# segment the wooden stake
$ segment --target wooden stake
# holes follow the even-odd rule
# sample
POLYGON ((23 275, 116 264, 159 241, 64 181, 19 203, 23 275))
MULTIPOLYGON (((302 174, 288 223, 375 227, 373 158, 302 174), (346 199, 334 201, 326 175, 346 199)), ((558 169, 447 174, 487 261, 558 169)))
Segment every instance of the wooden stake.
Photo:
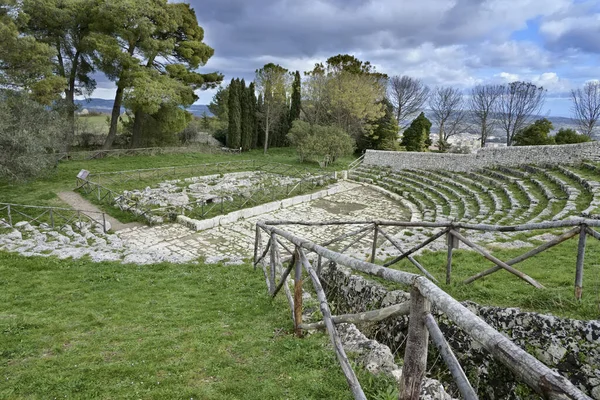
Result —
POLYGON ((311 278, 318 299, 320 303, 320 307, 331 341, 344 374, 355 399, 362 400, 366 400, 366 397, 354 372, 347 357, 340 339, 334 326, 325 294, 319 279, 315 272, 306 258, 301 248, 298 248, 301 261, 311 278))
POLYGON ((302 296, 302 288, 303 284, 302 275, 302 261, 298 254, 299 248, 297 248, 295 253, 296 257, 295 267, 294 286, 294 317, 295 333, 297 337, 302 337, 302 329, 299 327, 302 323, 302 305, 303 301, 302 296))
MULTIPOLYGON (((344 323, 376 322, 388 318, 406 315, 410 314, 410 302, 406 302, 394 305, 375 310, 353 314, 345 314, 337 316, 332 316, 332 320, 335 324, 344 323)), ((324 320, 316 323, 306 324, 302 324, 300 328, 307 330, 324 329, 326 328, 324 320)))
MULTIPOLYGON (((414 265, 426 276, 430 279, 436 282, 438 282, 436 278, 431 275, 422 265, 411 256, 407 256, 407 259, 414 265)), ((404 252, 403 251, 399 244, 395 241, 393 237, 386 232, 381 229, 379 229, 380 232, 387 240, 391 242, 393 246, 397 248, 400 252, 404 252)))
POLYGON ((526 274, 522 272, 517 270, 504 262, 493 256, 486 251, 481 247, 473 243, 467 239, 459 233, 451 229, 451 234, 455 236, 464 243, 478 252, 487 259, 493 262, 497 265, 503 268, 509 272, 531 284, 533 286, 537 288, 544 288, 544 286, 540 284, 535 280, 526 274))
MULTIPOLYGON (((567 240, 575 236, 580 232, 580 228, 577 227, 543 244, 538 247, 531 250, 524 254, 506 262, 507 264, 512 266, 538 254, 567 240)), ((494 266, 485 271, 479 273, 463 281, 464 284, 468 284, 478 279, 491 274, 498 271, 502 269, 502 268, 498 266, 494 266)))
POLYGON ((399 400, 416 400, 420 399, 421 386, 426 370, 428 346, 428 339, 429 335, 422 318, 430 312, 430 305, 429 300, 424 297, 416 287, 411 288, 410 315, 402 375, 399 391, 400 395, 399 400))
POLYGON ((370 262, 375 263, 376 254, 377 246, 378 232, 378 228, 377 224, 374 224, 373 227, 373 241, 371 254, 371 258, 370 262))
POLYGON ((412 254, 436 240, 448 232, 450 228, 447 228, 437 233, 422 243, 414 247, 392 260, 384 264, 385 267, 388 267, 396 263, 412 254))
POLYGON ((452 260, 454 245, 454 240, 453 236, 451 232, 450 231, 447 235, 447 254, 446 275, 446 285, 450 285, 451 281, 452 265, 452 260))
POLYGON ((587 234, 585 225, 581 225, 581 229, 579 237, 578 249, 577 256, 576 266, 575 287, 575 298, 580 301, 582 297, 583 283, 583 273, 586 243, 587 234))
POLYGON ((271 241, 270 263, 269 286, 269 291, 271 295, 275 289, 275 277, 276 267, 277 245, 276 238, 274 233, 271 233, 271 241))
POLYGON ((476 400, 478 397, 467 378, 462 368, 444 337, 438 325, 432 315, 429 313, 424 316, 424 322, 431 336, 432 341, 434 342, 452 375, 463 398, 467 400, 476 400))

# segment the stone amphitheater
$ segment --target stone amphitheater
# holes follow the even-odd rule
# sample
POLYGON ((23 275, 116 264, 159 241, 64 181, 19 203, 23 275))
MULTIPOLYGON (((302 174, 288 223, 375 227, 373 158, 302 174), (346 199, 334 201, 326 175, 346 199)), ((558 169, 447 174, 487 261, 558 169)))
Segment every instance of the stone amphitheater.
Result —
MULTIPOLYGON (((89 257, 94 261, 120 261, 124 263, 147 264, 159 262, 187 263, 204 261, 209 263, 240 264, 248 261, 253 254, 256 221, 331 221, 402 220, 430 222, 451 221, 482 224, 508 225, 579 218, 600 219, 600 148, 597 143, 569 146, 546 146, 551 149, 484 149, 472 156, 424 153, 417 154, 368 151, 361 164, 341 175, 346 178, 319 192, 256 207, 253 213, 221 216, 195 223, 179 218, 179 222, 155 226, 135 226, 108 233, 91 224, 81 224, 56 231, 44 224, 18 223, 0 233, 0 250, 20 253, 27 256, 56 256, 63 259, 89 257)), ((471 304, 470 308, 496 328, 524 346, 531 346, 541 360, 568 375, 574 373, 576 385, 594 398, 600 399, 600 325, 597 321, 576 321, 471 304)), ((377 308, 406 298, 404 291, 389 292, 377 285, 343 271, 325 268, 324 281, 339 303, 339 311, 358 312, 370 307, 377 308)), ((477 371, 480 386, 490 385, 486 398, 514 398, 515 383, 507 381, 504 369, 500 369, 470 341, 465 341, 460 332, 452 331, 452 344, 458 346, 477 371)), ((472 241, 488 247, 530 247, 558 236, 560 231, 514 240, 511 233, 485 232, 469 234, 472 241)), ((405 340, 406 320, 380 326, 367 334, 388 345, 387 354, 393 358, 389 348, 397 350, 405 340)), ((312 241, 321 243, 345 232, 341 226, 296 226, 285 227, 288 231, 312 241)), ((422 242, 431 234, 426 230, 390 229, 389 234, 407 249, 422 242)), ((369 259, 373 239, 366 237, 356 243, 341 242, 332 248, 361 259, 369 259)), ((381 239, 376 249, 376 258, 383 260, 400 254, 399 249, 381 239)), ((446 250, 446 244, 438 240, 429 249, 446 250)))

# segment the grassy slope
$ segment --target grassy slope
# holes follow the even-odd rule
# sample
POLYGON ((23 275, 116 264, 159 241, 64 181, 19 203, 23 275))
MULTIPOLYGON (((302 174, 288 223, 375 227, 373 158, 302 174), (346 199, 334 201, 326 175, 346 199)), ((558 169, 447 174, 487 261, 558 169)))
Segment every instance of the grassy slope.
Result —
MULTIPOLYGON (((289 148, 270 149, 268 154, 264 155, 261 150, 251 151, 240 155, 228 154, 208 154, 204 153, 174 154, 155 156, 140 156, 81 161, 71 161, 60 163, 55 171, 43 178, 22 184, 14 184, 0 183, 0 202, 11 202, 20 204, 65 206, 56 196, 56 192, 67 191, 74 189, 76 175, 82 169, 86 169, 92 172, 107 172, 136 169, 153 168, 181 165, 188 165, 236 160, 254 159, 260 161, 284 163, 301 167, 319 169, 318 163, 300 163, 293 149, 289 148)), ((353 157, 345 157, 332 166, 328 167, 328 170, 343 169, 352 161, 353 157)))
POLYGON ((294 338, 286 302, 280 297, 272 302, 266 294, 262 273, 253 271, 250 266, 180 265, 125 266, 118 264, 22 257, 0 252, 0 398, 143 398, 147 399, 186 398, 203 399, 351 398, 347 386, 326 336, 319 333, 303 339, 294 338))
MULTIPOLYGON (((426 252, 422 255, 415 257, 428 271, 440 281, 440 287, 459 300, 470 300, 483 305, 494 305, 508 307, 520 307, 525 310, 542 312, 579 319, 600 319, 600 242, 589 236, 586 250, 583 298, 581 302, 577 302, 574 297, 575 265, 578 241, 576 237, 515 266, 526 273, 547 288, 538 290, 508 272, 502 270, 467 285, 460 284, 463 280, 494 265, 475 252, 460 250, 455 251, 453 258, 452 285, 445 285, 446 251, 426 252)), ((529 249, 503 250, 497 249, 492 253, 502 260, 509 260, 526 252, 529 249)), ((412 264, 404 260, 394 268, 416 273, 420 273, 412 264)))

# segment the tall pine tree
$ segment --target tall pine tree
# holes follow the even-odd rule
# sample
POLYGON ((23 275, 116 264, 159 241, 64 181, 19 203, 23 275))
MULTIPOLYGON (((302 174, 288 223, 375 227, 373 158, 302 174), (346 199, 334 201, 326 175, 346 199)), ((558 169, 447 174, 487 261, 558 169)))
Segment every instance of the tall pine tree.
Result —
POLYGON ((257 124, 256 129, 256 148, 264 146, 264 132, 263 128, 264 110, 264 101, 262 93, 259 93, 257 100, 256 113, 256 120, 257 124))
POLYGON ((252 135, 253 137, 252 130, 251 111, 250 109, 251 105, 248 96, 248 90, 246 87, 245 81, 246 80, 242 79, 239 89, 239 97, 241 113, 241 146, 244 151, 251 150, 252 135))
POLYGON ((232 79, 229 88, 228 106, 229 110, 229 123, 226 141, 227 147, 234 149, 239 149, 241 146, 241 133, 242 113, 240 101, 240 89, 241 85, 240 81, 236 79, 232 79))

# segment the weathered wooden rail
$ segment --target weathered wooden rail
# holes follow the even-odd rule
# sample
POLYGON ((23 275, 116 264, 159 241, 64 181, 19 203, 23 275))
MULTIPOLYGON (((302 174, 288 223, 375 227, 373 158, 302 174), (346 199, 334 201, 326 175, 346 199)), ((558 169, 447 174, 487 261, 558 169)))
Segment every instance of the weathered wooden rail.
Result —
POLYGON ((62 230, 65 226, 73 224, 76 222, 80 224, 83 222, 101 226, 104 232, 109 231, 109 225, 106 219, 105 213, 91 211, 87 211, 60 207, 25 205, 9 203, 0 203, 0 218, 11 227, 15 227, 18 222, 25 221, 32 224, 40 224, 45 223, 53 229, 62 230))
MULTIPOLYGON (((565 221, 507 227, 458 224, 397 222, 393 221, 322 222, 315 223, 282 221, 257 222, 254 255, 254 267, 261 265, 269 293, 274 298, 283 286, 289 303, 296 334, 301 337, 303 330, 326 328, 343 372, 355 399, 366 399, 365 395, 350 364, 335 328, 335 323, 375 321, 394 316, 409 315, 409 323, 402 376, 399 388, 400 400, 418 400, 426 370, 429 335, 438 348, 462 396, 466 399, 476 399, 477 395, 445 339, 430 311, 431 307, 443 312, 448 319, 479 343, 496 359, 513 372, 515 376, 544 398, 551 399, 592 399, 577 388, 566 378, 552 370, 497 331, 424 276, 392 269, 366 261, 359 260, 324 247, 355 235, 362 235, 366 229, 360 228, 320 245, 281 229, 286 225, 368 225, 374 233, 383 226, 419 227, 424 225, 445 230, 445 234, 458 237, 451 232, 463 231, 469 228, 480 230, 505 231, 522 231, 532 229, 547 229, 555 227, 575 226, 581 238, 588 234, 600 239, 600 234, 591 227, 600 227, 600 220, 576 220, 570 225, 565 221), (324 260, 367 274, 405 285, 410 287, 411 298, 408 302, 364 313, 336 316, 332 315, 318 275, 324 260), (303 324, 301 319, 302 303, 302 267, 313 283, 324 321, 312 324, 303 324), (288 285, 288 279, 294 269, 294 296, 288 285), (284 257, 279 250, 285 243, 288 255, 284 257), (263 232, 269 238, 263 248, 263 232), (316 259, 311 262, 306 254, 312 254, 316 259)), ((456 244, 451 240, 449 246, 456 244)))
POLYGON ((495 266, 465 279, 463 283, 468 284, 501 270, 507 271, 538 289, 545 288, 542 284, 513 266, 545 251, 576 236, 578 237, 578 249, 575 264, 575 286, 574 291, 576 299, 581 299, 583 292, 583 278, 586 242, 588 235, 600 240, 600 233, 592 228, 600 228, 600 220, 580 218, 566 220, 542 222, 509 226, 445 222, 370 221, 315 222, 293 221, 269 221, 268 225, 296 225, 313 226, 336 225, 359 226, 360 228, 349 233, 343 234, 322 244, 326 246, 341 242, 353 236, 358 238, 344 248, 341 253, 372 233, 371 255, 370 260, 375 260, 377 248, 387 240, 402 254, 384 263, 383 267, 389 267, 405 259, 409 261, 424 275, 434 282, 438 281, 426 268, 413 258, 412 254, 443 237, 447 244, 447 259, 445 280, 446 284, 451 284, 453 261, 452 263, 453 251, 462 243, 472 249, 486 259, 492 262, 495 266), (500 260, 485 249, 466 237, 466 232, 471 231, 496 232, 520 232, 566 228, 573 228, 517 257, 507 261, 500 260), (386 231, 388 227, 440 229, 421 243, 407 250, 386 231))

